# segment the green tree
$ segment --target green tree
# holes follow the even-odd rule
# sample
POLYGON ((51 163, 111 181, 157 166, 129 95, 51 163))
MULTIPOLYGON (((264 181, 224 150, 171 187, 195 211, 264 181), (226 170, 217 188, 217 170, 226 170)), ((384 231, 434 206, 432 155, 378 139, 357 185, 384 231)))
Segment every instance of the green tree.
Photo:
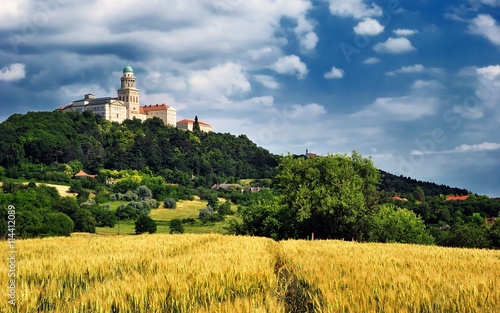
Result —
POLYGON ((389 242, 395 242, 415 244, 434 244, 434 239, 428 232, 422 219, 417 216, 414 212, 406 209, 397 208, 392 205, 387 204, 381 206, 379 212, 372 217, 371 220, 368 240, 371 241, 388 243, 389 242))
POLYGON ((242 215, 242 221, 238 223, 235 219, 231 219, 229 224, 228 231, 231 234, 269 237, 278 240, 296 237, 297 232, 295 216, 293 214, 282 202, 284 201, 277 196, 273 196, 262 200, 255 204, 251 205, 243 210, 242 215))
POLYGON ((468 248, 489 248, 491 244, 486 227, 482 225, 480 226, 475 223, 466 223, 468 224, 456 225, 451 229, 445 238, 444 237, 443 244, 446 246, 468 248))
POLYGON ((421 186, 417 186, 415 189, 414 193, 413 193, 416 200, 422 202, 426 201, 425 200, 425 193, 422 187, 421 186))
MULTIPOLYGON (((325 157, 304 158, 284 157, 278 167, 278 172, 274 180, 274 184, 281 194, 285 207, 290 210, 298 229, 298 235, 303 238, 313 233, 318 238, 336 238, 361 239, 363 234, 366 230, 366 217, 376 208, 367 208, 367 195, 375 190, 378 183, 378 176, 371 160, 363 158, 354 152, 352 157, 345 155, 329 155, 325 157)), ((374 205, 371 200, 370 206, 374 205)))
POLYGON ((143 215, 138 218, 138 219, 135 223, 135 233, 137 234, 141 234, 147 232, 151 234, 155 233, 157 230, 157 224, 151 217, 143 215))
POLYGON ((71 217, 74 223, 74 231, 79 232, 84 232, 95 233, 96 229, 96 221, 94 217, 90 211, 86 209, 80 208, 78 208, 71 217))
POLYGON ((194 120, 193 127, 193 132, 198 134, 198 133, 202 132, 201 131, 199 123, 198 118, 196 115, 194 120))
POLYGON ((230 200, 226 200, 224 203, 220 204, 217 210, 218 213, 222 215, 231 215, 235 213, 231 210, 231 204, 230 200))
POLYGON ((184 233, 184 228, 180 219, 172 219, 169 223, 170 228, 170 232, 171 234, 176 233, 184 233))
POLYGON ((498 249, 500 249, 500 218, 497 218, 491 226, 489 230, 489 238, 491 242, 492 247, 498 249))
POLYGON ((42 229, 42 234, 46 236, 70 236, 70 235, 74 228, 74 223, 66 214, 58 212, 52 212, 45 217, 44 222, 42 229))

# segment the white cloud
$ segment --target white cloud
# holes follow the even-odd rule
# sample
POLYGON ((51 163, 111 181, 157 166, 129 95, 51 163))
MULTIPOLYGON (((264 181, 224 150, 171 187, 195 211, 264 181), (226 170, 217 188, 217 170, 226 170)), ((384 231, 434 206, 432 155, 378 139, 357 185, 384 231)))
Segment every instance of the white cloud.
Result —
POLYGON ((494 80, 497 76, 500 76, 500 65, 495 65, 493 66, 489 66, 481 68, 477 68, 476 71, 478 75, 482 75, 485 78, 490 80, 494 80))
POLYGON ((277 81, 272 76, 268 75, 254 75, 254 79, 258 82, 260 83, 267 88, 271 89, 275 89, 279 88, 279 85, 277 81))
POLYGON ((380 62, 380 59, 379 59, 375 57, 371 57, 363 61, 363 64, 375 64, 380 62))
POLYGON ((233 63, 226 63, 226 64, 212 68, 209 70, 193 71, 190 76, 188 83, 192 92, 196 94, 210 95, 220 95, 229 96, 244 93, 250 91, 251 86, 241 66, 241 65, 233 63))
POLYGON ((380 24, 377 20, 368 17, 366 18, 365 18, 361 21, 353 28, 356 34, 360 35, 375 36, 383 32, 385 27, 380 24))
POLYGON ((312 103, 305 105, 292 105, 290 109, 284 114, 286 118, 294 119, 315 118, 322 115, 326 114, 327 112, 324 106, 316 103, 312 103))
POLYGON ((500 143, 482 142, 484 143, 470 145, 466 144, 461 144, 463 145, 458 146, 451 150, 444 150, 436 151, 428 150, 430 151, 414 150, 410 153, 414 155, 435 154, 447 154, 460 153, 475 152, 492 151, 500 149, 500 143))
POLYGON ((403 74, 418 73, 422 73, 425 71, 425 67, 423 65, 419 64, 416 64, 412 66, 404 66, 399 69, 392 71, 386 72, 385 75, 390 76, 394 76, 397 74, 403 74))
POLYGON ((500 27, 497 22, 494 18, 487 14, 481 14, 474 18, 468 28, 471 33, 476 34, 482 36, 486 38, 494 44, 496 45, 500 45, 500 27))
POLYGON ((425 90, 432 89, 443 89, 444 87, 442 84, 435 80, 416 80, 412 85, 412 89, 416 90, 420 90, 425 89, 425 90))
POLYGON ((13 81, 20 80, 24 78, 25 78, 25 64, 15 63, 4 67, 0 69, 0 81, 13 81))
POLYGON ((500 0, 480 0, 481 3, 484 4, 492 6, 500 6, 500 0))
POLYGON ((457 105, 453 106, 453 112, 460 115, 461 116, 466 119, 479 119, 484 117, 484 113, 480 107, 467 107, 463 105, 457 105))
POLYGON ((352 117, 376 119, 380 122, 381 120, 392 121, 406 121, 415 120, 426 116, 430 116, 436 113, 438 102, 436 98, 428 97, 423 97, 411 95, 397 98, 378 98, 364 109, 353 114, 352 117))
POLYGON ((407 29, 397 29, 393 31, 396 35, 401 36, 410 36, 418 32, 417 30, 407 29))
POLYGON ((279 59, 274 63, 273 68, 275 71, 281 74, 291 74, 289 75, 297 74, 298 78, 303 78, 308 72, 307 65, 301 61, 299 57, 295 55, 289 55, 291 56, 286 56, 279 59))
POLYGON ((484 143, 471 145, 463 144, 455 148, 454 151, 460 152, 477 151, 490 151, 500 149, 500 144, 498 143, 482 142, 484 143))
POLYGON ((343 77, 344 75, 344 70, 336 68, 337 67, 333 66, 330 71, 324 74, 324 78, 329 79, 339 79, 343 77))
POLYGON ((306 51, 314 50, 319 39, 314 31, 314 27, 312 22, 304 18, 299 18, 297 25, 294 30, 295 33, 299 41, 301 48, 306 51))
POLYGON ((401 38, 391 38, 393 37, 389 38, 385 42, 376 44, 373 49, 378 52, 381 53, 389 53, 396 54, 410 52, 416 50, 408 39, 403 37, 401 38))
POLYGON ((336 16, 345 17, 349 17, 360 18, 370 16, 380 16, 384 13, 381 8, 375 4, 372 3, 371 7, 367 6, 362 0, 329 0, 330 5, 329 6, 331 14, 336 16))

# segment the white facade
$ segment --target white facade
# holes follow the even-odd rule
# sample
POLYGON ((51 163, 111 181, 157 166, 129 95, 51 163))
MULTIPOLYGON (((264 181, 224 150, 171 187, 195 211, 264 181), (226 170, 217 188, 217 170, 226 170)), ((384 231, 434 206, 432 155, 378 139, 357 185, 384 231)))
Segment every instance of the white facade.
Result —
POLYGON ((82 113, 87 110, 91 111, 95 114, 103 117, 107 120, 120 123, 126 119, 127 113, 127 109, 124 103, 114 98, 107 97, 103 98, 97 98, 91 94, 86 94, 83 99, 78 100, 74 101, 70 104, 63 107, 59 108, 60 111, 67 112, 69 111, 82 113))
MULTIPOLYGON (((177 128, 186 130, 193 131, 194 120, 184 119, 176 123, 177 128)), ((212 126, 209 124, 199 121, 198 120, 199 127, 200 125, 200 130, 204 132, 211 132, 212 130, 212 126)))
POLYGON ((140 112, 145 114, 149 120, 151 118, 157 117, 163 120, 166 125, 176 126, 176 112, 175 108, 167 106, 166 104, 157 104, 155 105, 149 105, 140 107, 140 112))

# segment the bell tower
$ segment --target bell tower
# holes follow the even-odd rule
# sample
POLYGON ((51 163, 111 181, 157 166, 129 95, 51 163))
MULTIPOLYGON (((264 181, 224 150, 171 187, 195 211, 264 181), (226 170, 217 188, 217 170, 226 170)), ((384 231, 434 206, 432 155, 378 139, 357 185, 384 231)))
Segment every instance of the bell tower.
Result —
POLYGON ((139 98, 139 89, 136 88, 136 78, 134 75, 133 70, 131 66, 127 65, 123 70, 123 74, 121 78, 121 88, 117 90, 118 94, 118 99, 124 102, 126 106, 127 110, 127 119, 133 119, 137 115, 139 115, 139 109, 140 105, 139 98))

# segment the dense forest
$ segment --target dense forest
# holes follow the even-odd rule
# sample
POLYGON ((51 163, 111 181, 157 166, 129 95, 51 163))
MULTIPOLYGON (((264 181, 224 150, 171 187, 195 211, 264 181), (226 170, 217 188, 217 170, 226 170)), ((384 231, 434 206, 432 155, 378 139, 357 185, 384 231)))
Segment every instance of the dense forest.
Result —
MULTIPOLYGON (((116 170, 131 169, 158 174, 164 177, 170 183, 188 184, 192 177, 198 177, 197 183, 208 187, 220 180, 236 180, 240 178, 269 178, 273 176, 278 158, 262 148, 258 147, 244 135, 237 136, 219 133, 189 132, 166 126, 159 118, 149 119, 143 123, 138 120, 127 120, 122 124, 112 123, 89 111, 82 113, 32 112, 24 115, 18 114, 13 115, 0 125, 0 166, 5 168, 6 176, 14 178, 29 176, 32 169, 25 164, 40 164, 40 169, 42 165, 65 164, 75 161, 81 162, 84 170, 91 174, 96 174, 103 168, 116 170)), ((48 177, 56 181, 56 177, 48 177)))

